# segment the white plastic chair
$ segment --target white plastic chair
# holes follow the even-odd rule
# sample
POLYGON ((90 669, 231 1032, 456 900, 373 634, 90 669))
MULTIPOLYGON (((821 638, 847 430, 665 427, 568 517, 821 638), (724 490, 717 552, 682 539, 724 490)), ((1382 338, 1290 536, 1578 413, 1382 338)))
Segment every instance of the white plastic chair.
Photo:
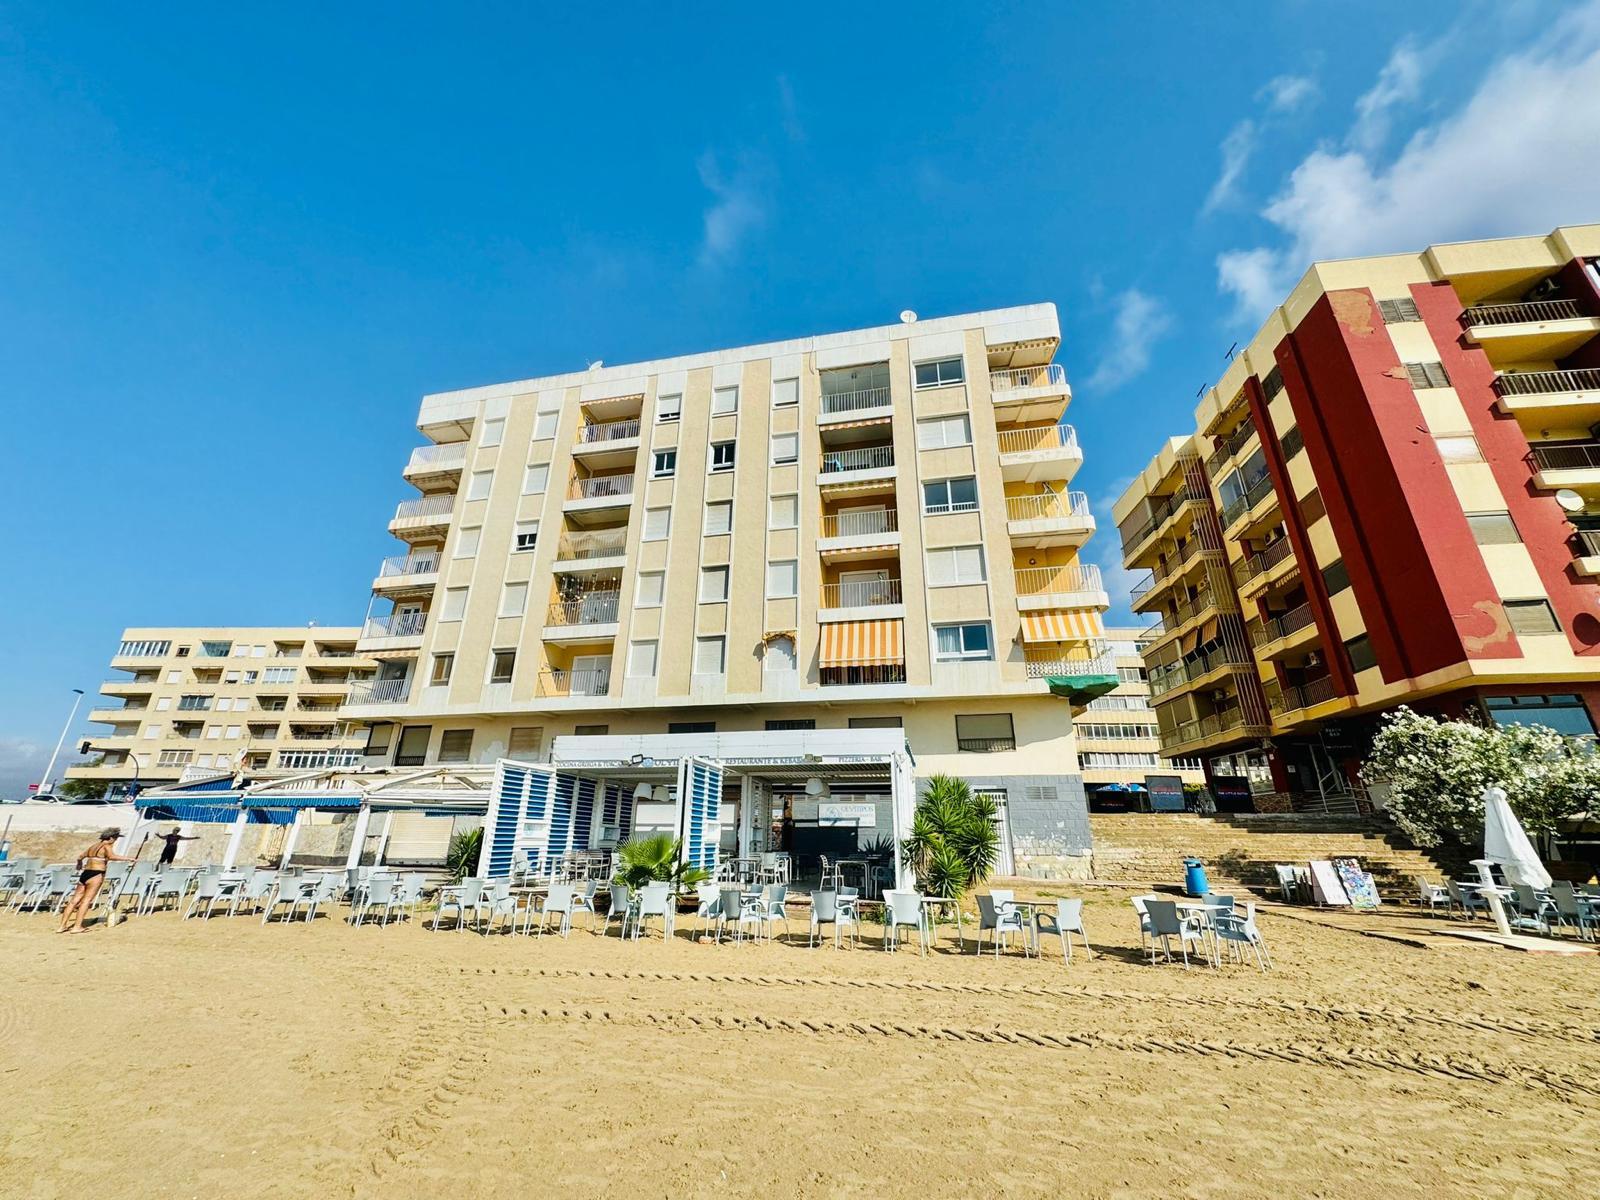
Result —
POLYGON ((489 881, 480 891, 477 904, 474 909, 474 924, 482 923, 482 932, 486 936, 493 931, 497 917, 501 922, 502 930, 514 933, 516 928, 517 899, 512 893, 509 879, 489 881), (483 917, 486 912, 488 921, 483 922, 483 917))
POLYGON ((664 882, 655 882, 640 888, 636 912, 633 918, 633 939, 637 941, 646 920, 652 917, 659 917, 662 921, 664 942, 670 941, 673 935, 675 920, 675 908, 669 884, 664 882))
POLYGON ((1151 928, 1149 914, 1146 906, 1151 896, 1133 896, 1131 902, 1137 915, 1141 940, 1141 949, 1145 948, 1151 939, 1151 928))
POLYGON ((354 926, 359 927, 374 907, 383 909, 380 927, 385 926, 396 899, 397 880, 392 877, 385 876, 368 880, 355 896, 355 904, 348 921, 354 926))
POLYGON ((205 916, 209 919, 219 901, 229 907, 235 906, 243 886, 243 881, 236 879, 224 880, 221 874, 213 875, 202 875, 183 915, 183 919, 188 919, 196 915, 202 903, 206 904, 205 916))
POLYGON ((151 913, 163 898, 173 898, 176 907, 181 907, 194 874, 193 870, 182 868, 166 868, 161 870, 155 881, 144 896, 140 910, 141 914, 151 913))
POLYGON ((763 936, 770 941, 773 936, 773 925, 780 920, 784 923, 786 937, 791 933, 786 908, 786 885, 778 883, 766 886, 762 892, 760 913, 763 936))
POLYGON ((610 904, 600 931, 601 935, 605 937, 612 919, 617 919, 620 925, 619 937, 626 938, 631 918, 632 898, 630 890, 625 884, 613 883, 610 887, 610 904))
POLYGON ((1077 933, 1082 940, 1084 949, 1091 960, 1094 956, 1088 941, 1082 918, 1083 901, 1079 899, 1058 899, 1054 913, 1044 910, 1035 910, 1035 944, 1037 949, 1040 935, 1054 933, 1059 935, 1066 965, 1070 965, 1072 958, 1071 934, 1077 933))
POLYGON ((1213 922, 1214 935, 1218 940, 1219 954, 1221 943, 1228 943, 1231 953, 1238 959, 1242 960, 1243 950, 1247 946, 1254 954, 1259 968, 1264 972, 1272 968, 1271 957, 1264 940, 1255 923, 1255 903, 1247 902, 1243 916, 1236 909, 1230 913, 1215 915, 1213 922))
MULTIPOLYGON (((558 931, 564 938, 569 936, 574 906, 579 902, 574 884, 551 884, 540 911, 538 934, 542 937, 551 914, 559 916, 558 931)), ((530 907, 527 925, 531 926, 533 913, 530 907)))
POLYGON ((848 927, 854 940, 859 940, 859 926, 856 907, 856 897, 844 896, 835 891, 820 891, 812 894, 812 906, 808 946, 815 948, 822 925, 831 923, 834 927, 834 938, 836 950, 842 945, 842 931, 848 927))
POLYGON ((1028 947, 1028 931, 1021 911, 1014 906, 1011 892, 993 892, 976 896, 979 912, 979 920, 975 954, 981 954, 982 934, 990 930, 995 955, 998 960, 1002 946, 1014 932, 1022 943, 1026 954, 1028 947))
POLYGON ((925 956, 928 950, 928 932, 926 918, 919 893, 912 891, 892 890, 884 893, 884 949, 891 952, 898 949, 900 929, 905 927, 916 928, 919 937, 921 953, 925 956))
POLYGON ((1434 883, 1421 876, 1415 876, 1413 881, 1417 884, 1419 896, 1418 900, 1419 906, 1426 906, 1432 913, 1442 904, 1448 913, 1452 906, 1451 894, 1445 886, 1434 883))
POLYGON ((573 912, 569 915, 568 926, 570 930, 570 917, 580 911, 589 911, 591 918, 591 931, 598 920, 598 915, 594 902, 594 898, 601 885, 601 878, 590 878, 582 884, 574 894, 572 901, 573 912))
POLYGON ((468 909, 477 910, 485 880, 474 877, 468 877, 459 884, 444 888, 441 892, 433 923, 433 929, 437 931, 440 920, 447 909, 453 909, 456 917, 456 929, 460 930, 466 928, 466 913, 468 909))
POLYGON ((1167 961, 1172 962, 1171 939, 1177 937, 1185 969, 1190 965, 1186 946, 1192 942, 1205 954, 1206 930, 1198 917, 1180 917, 1175 901, 1150 899, 1145 902, 1150 922, 1151 942, 1150 947, 1151 963, 1155 960, 1156 940, 1159 939, 1167 961))
POLYGON ((697 888, 697 897, 696 918, 702 922, 702 932, 711 935, 713 942, 720 941, 720 927, 723 919, 722 910, 722 888, 717 882, 702 882, 697 888))

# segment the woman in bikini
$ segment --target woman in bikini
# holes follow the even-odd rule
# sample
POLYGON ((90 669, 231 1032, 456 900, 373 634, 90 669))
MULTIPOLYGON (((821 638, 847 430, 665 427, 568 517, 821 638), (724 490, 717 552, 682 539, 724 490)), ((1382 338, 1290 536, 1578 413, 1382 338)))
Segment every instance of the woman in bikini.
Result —
POLYGON ((135 861, 139 855, 128 856, 115 853, 113 847, 121 832, 115 828, 108 828, 101 831, 95 843, 88 848, 77 862, 80 873, 79 882, 65 905, 62 922, 58 932, 78 933, 85 932, 84 921, 91 909, 104 883, 108 864, 112 861, 135 861))

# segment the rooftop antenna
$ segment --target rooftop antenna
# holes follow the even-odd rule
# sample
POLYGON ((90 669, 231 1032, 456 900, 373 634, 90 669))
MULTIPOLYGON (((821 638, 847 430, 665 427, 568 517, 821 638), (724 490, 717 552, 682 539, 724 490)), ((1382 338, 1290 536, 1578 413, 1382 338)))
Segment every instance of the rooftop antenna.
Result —
POLYGON ((909 309, 900 311, 899 318, 902 323, 909 324, 914 323, 918 320, 918 316, 916 312, 909 309))
POLYGON ((1225 353, 1225 359, 1231 361, 1233 358, 1237 350, 1237 342, 1234 342, 1225 353))

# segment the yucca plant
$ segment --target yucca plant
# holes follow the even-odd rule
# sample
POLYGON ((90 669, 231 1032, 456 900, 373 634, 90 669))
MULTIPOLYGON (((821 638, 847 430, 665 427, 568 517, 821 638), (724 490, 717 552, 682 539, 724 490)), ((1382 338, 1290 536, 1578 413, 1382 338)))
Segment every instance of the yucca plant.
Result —
POLYGON ((454 880, 460 880, 476 871, 481 853, 483 837, 482 827, 457 833, 452 836, 448 845, 445 865, 454 880))
POLYGON ((988 797, 974 796, 965 781, 946 775, 937 775, 929 778, 914 817, 911 835, 902 841, 902 859, 917 875, 921 889, 927 894, 954 899, 989 877, 998 860, 997 806, 988 797))
POLYGON ((619 867, 615 881, 636 890, 652 882, 669 882, 675 897, 712 878, 709 872, 683 861, 681 840, 666 834, 655 834, 627 841, 617 848, 619 867))

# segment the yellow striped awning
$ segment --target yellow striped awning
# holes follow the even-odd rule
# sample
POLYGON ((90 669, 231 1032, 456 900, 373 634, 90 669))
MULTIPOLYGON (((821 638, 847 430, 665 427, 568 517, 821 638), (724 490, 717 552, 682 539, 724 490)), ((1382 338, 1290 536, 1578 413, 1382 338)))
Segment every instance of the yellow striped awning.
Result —
POLYGON ((1045 642, 1077 642, 1104 638, 1103 624, 1098 611, 1089 609, 1073 610, 1048 610, 1021 613, 1023 639, 1024 643, 1045 642))
POLYGON ((877 620, 829 623, 822 626, 820 666, 827 667, 901 664, 904 659, 901 619, 877 620))

